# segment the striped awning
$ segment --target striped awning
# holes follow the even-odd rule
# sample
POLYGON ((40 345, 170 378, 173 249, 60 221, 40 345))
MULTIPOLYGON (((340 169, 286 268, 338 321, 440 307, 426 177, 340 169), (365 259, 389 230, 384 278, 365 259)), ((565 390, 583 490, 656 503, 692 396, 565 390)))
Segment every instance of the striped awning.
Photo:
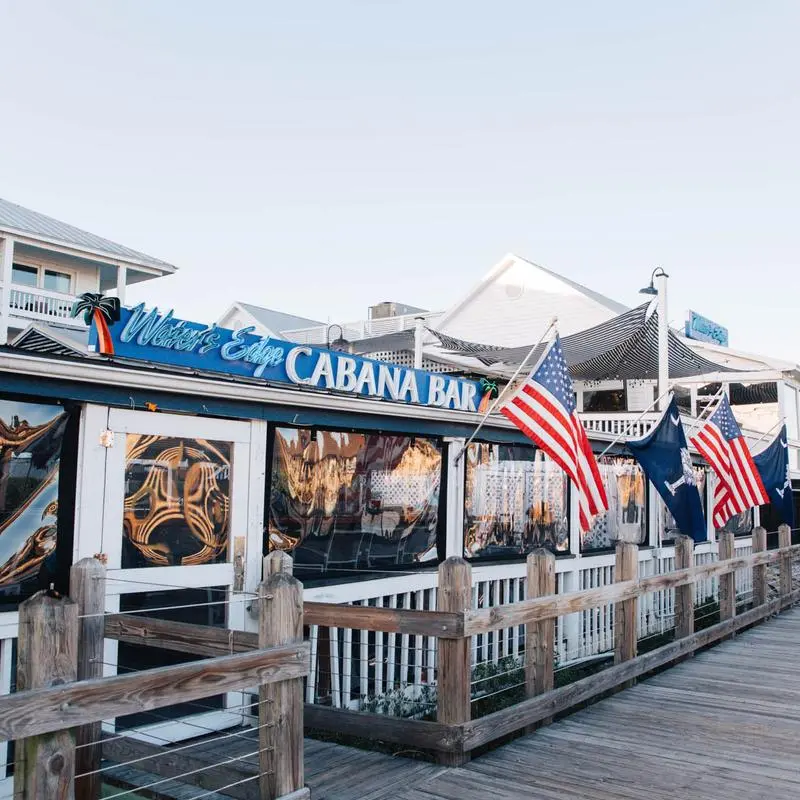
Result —
MULTIPOLYGON (((573 378, 580 380, 596 380, 617 379, 630 380, 658 378, 658 314, 654 303, 645 303, 619 316, 588 329, 562 338, 563 352, 573 378)), ((531 345, 520 347, 500 347, 458 339, 433 329, 429 329, 447 353, 475 358, 487 366, 502 369, 507 367, 512 369, 521 364, 531 349, 531 345)), ((685 378, 709 373, 730 372, 731 368, 709 361, 691 350, 676 333, 669 330, 669 372, 672 379, 685 378)), ((541 344, 528 362, 532 367, 547 345, 541 344)))

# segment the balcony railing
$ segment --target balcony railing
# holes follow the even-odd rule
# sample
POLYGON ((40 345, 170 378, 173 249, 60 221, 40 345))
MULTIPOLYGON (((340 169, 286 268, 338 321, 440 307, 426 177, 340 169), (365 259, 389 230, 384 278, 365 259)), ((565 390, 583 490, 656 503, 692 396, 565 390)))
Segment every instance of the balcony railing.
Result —
POLYGON ((84 326, 83 320, 71 318, 71 314, 76 298, 72 295, 64 294, 31 287, 22 287, 12 286, 9 292, 10 310, 12 316, 33 320, 38 320, 80 327, 84 326))

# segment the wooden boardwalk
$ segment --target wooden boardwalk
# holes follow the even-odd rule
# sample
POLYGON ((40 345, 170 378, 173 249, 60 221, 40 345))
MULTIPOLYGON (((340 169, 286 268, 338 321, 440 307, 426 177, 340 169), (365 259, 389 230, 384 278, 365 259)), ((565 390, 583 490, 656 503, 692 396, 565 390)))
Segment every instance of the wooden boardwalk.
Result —
POLYGON ((462 768, 449 768, 318 742, 307 742, 307 780, 314 800, 553 800, 793 800, 800 798, 800 611, 794 609, 602 702, 476 759, 462 768))

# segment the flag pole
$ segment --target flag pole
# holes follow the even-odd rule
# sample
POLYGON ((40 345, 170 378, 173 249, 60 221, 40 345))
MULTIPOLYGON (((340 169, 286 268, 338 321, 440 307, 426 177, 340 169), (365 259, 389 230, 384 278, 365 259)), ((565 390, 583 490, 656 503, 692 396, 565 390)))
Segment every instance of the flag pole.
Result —
MULTIPOLYGON (((777 428, 781 426, 785 423, 786 417, 781 417, 778 422, 773 425, 768 431, 764 433, 753 443, 753 447, 754 446, 759 443, 773 432, 777 428)), ((752 453, 752 447, 751 450, 752 453)))
POLYGON ((695 420, 690 431, 686 433, 687 443, 699 426, 700 422, 707 413, 710 417, 712 406, 715 410, 717 406, 713 406, 713 403, 716 398, 724 393, 724 383, 716 394, 715 393, 703 411, 695 420))
POLYGON ((661 399, 668 395, 673 390, 669 389, 668 390, 655 399, 637 418, 629 423, 622 432, 618 434, 616 438, 599 454, 598 459, 603 457, 608 451, 624 437, 628 434, 632 427, 637 423, 659 403, 661 399))
POLYGON ((498 396, 481 418, 477 426, 471 435, 455 458, 453 463, 458 464, 469 446, 482 428, 488 418, 495 409, 504 395, 509 389, 535 351, 545 339, 557 322, 557 317, 554 316, 551 320, 538 341, 530 350, 498 396))

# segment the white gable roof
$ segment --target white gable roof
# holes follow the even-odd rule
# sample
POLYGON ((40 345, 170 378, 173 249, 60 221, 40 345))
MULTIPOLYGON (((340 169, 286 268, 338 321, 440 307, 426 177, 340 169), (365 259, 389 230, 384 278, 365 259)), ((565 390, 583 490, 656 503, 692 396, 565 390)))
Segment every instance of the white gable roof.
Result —
POLYGON ((512 254, 507 254, 466 296, 447 311, 436 327, 446 333, 459 338, 502 346, 517 346, 535 341, 553 317, 557 315, 559 334, 566 335, 594 326, 628 310, 625 306, 545 268, 512 254))

